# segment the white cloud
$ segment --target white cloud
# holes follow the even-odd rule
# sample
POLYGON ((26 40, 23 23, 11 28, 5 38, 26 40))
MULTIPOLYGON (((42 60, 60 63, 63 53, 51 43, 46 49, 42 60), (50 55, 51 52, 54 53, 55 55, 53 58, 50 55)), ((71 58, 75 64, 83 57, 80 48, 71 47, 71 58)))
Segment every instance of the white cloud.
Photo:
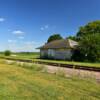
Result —
POLYGON ((46 25, 42 27, 41 26, 40 30, 43 31, 49 28, 49 25, 46 25))
POLYGON ((34 43, 36 42, 30 41, 26 41, 28 42, 23 42, 18 45, 17 43, 16 48, 16 50, 19 51, 26 51, 26 52, 30 51, 34 51, 35 49, 36 48, 34 43))
POLYGON ((13 34, 18 35, 24 35, 24 32, 20 30, 16 30, 12 32, 13 34))
POLYGON ((22 48, 21 46, 21 50, 26 51, 37 51, 37 49, 35 48, 39 47, 40 44, 34 41, 26 41, 25 43, 24 41, 22 48))
POLYGON ((24 43, 27 45, 35 45, 37 43, 33 41, 29 41, 24 43))
POLYGON ((48 29, 50 27, 47 25, 45 25, 45 29, 48 29))
POLYGON ((10 50, 16 52, 22 51, 27 52, 39 51, 36 49, 36 48, 40 46, 41 43, 39 43, 35 41, 19 41, 11 39, 8 39, 8 44, 5 46, 10 50))
POLYGON ((24 37, 22 36, 17 37, 20 39, 24 39, 24 37))
POLYGON ((39 29, 42 31, 45 29, 42 27, 39 29))
POLYGON ((8 29, 8 32, 11 32, 11 29, 8 29))
POLYGON ((9 39, 8 42, 11 43, 16 43, 18 41, 9 39))
POLYGON ((0 22, 4 22, 5 20, 5 18, 0 17, 0 22))
POLYGON ((9 43, 13 42, 11 41, 13 40, 8 40, 9 43))

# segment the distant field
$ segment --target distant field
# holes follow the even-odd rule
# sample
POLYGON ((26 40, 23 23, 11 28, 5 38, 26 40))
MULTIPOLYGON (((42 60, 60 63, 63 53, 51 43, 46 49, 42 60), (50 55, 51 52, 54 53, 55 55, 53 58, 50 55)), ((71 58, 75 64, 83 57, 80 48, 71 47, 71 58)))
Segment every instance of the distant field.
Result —
MULTIPOLYGON (((39 58, 40 56, 40 54, 38 53, 15 53, 10 56, 11 58, 15 58, 18 59, 16 58, 21 59, 30 59, 39 58)), ((0 57, 5 57, 3 53, 0 53, 0 57)))
POLYGON ((49 74, 44 72, 44 73, 38 70, 36 70, 37 66, 35 65, 32 66, 31 71, 29 68, 22 66, 24 67, 21 67, 17 65, 14 64, 10 65, 6 64, 5 61, 0 59, 0 100, 100 100, 100 84, 98 83, 96 83, 96 81, 92 79, 80 79, 76 77, 69 78, 65 78, 57 75, 49 74))
POLYGON ((30 59, 39 58, 40 56, 40 54, 38 53, 33 53, 27 54, 19 53, 14 55, 16 55, 16 58, 25 59, 30 59))

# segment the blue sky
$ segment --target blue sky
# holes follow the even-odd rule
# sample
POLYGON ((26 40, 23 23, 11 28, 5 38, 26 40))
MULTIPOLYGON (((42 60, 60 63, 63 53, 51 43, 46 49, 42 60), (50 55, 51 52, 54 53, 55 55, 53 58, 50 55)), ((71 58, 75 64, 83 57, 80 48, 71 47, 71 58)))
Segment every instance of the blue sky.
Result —
POLYGON ((45 43, 50 35, 54 34, 55 33, 59 33, 64 37, 66 37, 70 35, 75 35, 77 32, 80 26, 82 26, 86 24, 91 21, 98 20, 100 20, 100 0, 0 0, 0 51, 2 51, 8 49, 9 49, 13 51, 36 51, 35 48, 45 43))

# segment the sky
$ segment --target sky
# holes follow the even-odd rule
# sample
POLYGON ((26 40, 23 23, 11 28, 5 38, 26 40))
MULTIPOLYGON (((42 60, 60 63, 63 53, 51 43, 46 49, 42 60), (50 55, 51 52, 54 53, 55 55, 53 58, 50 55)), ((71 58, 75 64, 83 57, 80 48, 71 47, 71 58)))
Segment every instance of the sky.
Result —
POLYGON ((77 31, 78 31, 80 26, 84 26, 85 25, 89 22, 97 20, 100 20, 100 0, 0 0, 0 51, 9 50, 7 49, 14 51, 38 51, 36 48, 44 44, 47 40, 49 36, 56 33, 60 34, 65 38, 71 35, 76 35, 77 31))

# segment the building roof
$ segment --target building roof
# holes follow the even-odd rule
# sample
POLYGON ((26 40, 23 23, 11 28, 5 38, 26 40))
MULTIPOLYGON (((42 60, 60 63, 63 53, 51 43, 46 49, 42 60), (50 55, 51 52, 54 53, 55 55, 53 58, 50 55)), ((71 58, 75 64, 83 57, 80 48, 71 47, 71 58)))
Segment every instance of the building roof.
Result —
POLYGON ((61 48, 59 49, 64 48, 75 48, 78 44, 79 43, 75 41, 70 39, 63 39, 59 40, 56 40, 49 43, 47 43, 44 45, 36 49, 58 49, 61 48))

